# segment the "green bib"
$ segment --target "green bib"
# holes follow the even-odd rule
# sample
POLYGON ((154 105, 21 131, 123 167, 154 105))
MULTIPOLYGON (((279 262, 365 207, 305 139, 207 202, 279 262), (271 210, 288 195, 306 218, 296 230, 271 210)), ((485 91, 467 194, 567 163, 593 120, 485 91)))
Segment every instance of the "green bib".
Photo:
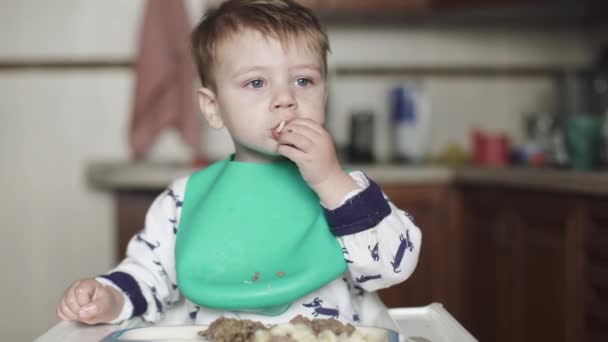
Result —
POLYGON ((212 308, 253 312, 274 315, 284 312, 293 301, 327 284, 345 271, 346 266, 340 246, 335 237, 331 234, 317 195, 306 184, 294 163, 284 160, 266 164, 249 163, 233 161, 231 156, 191 175, 186 187, 175 248, 175 258, 178 286, 183 295, 194 303, 212 308))

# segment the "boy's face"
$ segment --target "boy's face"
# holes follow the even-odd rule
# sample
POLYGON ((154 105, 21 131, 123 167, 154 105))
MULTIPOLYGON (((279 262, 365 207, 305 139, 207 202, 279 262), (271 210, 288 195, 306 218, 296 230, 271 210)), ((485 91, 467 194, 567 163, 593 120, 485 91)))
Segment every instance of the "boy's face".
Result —
POLYGON ((215 89, 203 88, 199 91, 199 100, 203 114, 211 126, 215 128, 227 127, 235 144, 235 160, 258 162, 268 161, 277 155, 278 144, 272 133, 283 120, 288 122, 296 118, 309 118, 323 125, 325 113, 326 86, 321 56, 308 48, 306 40, 302 38, 296 38, 283 45, 279 40, 264 36, 257 31, 249 29, 245 29, 220 43, 217 49, 216 60, 214 71, 215 89))

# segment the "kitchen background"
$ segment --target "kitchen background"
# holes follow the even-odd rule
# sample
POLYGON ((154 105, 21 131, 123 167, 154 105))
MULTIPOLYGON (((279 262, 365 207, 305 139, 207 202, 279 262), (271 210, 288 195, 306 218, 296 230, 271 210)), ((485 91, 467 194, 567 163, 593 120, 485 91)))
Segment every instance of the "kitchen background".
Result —
MULTIPOLYGON (((1 0, 0 6, 0 185, 3 191, 0 213, 4 236, 0 241, 0 259, 2 263, 0 336, 7 341, 30 341, 56 323, 55 307, 64 289, 78 277, 98 275, 113 265, 116 235, 114 202, 110 193, 93 189, 87 182, 87 167, 94 161, 129 161, 130 157, 127 135, 133 98, 134 77, 130 64, 135 56, 144 1, 57 0, 50 2, 27 0, 1 0)), ((346 147, 349 141, 351 113, 365 111, 374 113, 373 154, 377 162, 390 162, 392 150, 389 90, 406 81, 414 81, 421 86, 429 107, 429 119, 427 158, 438 155, 452 143, 469 150, 471 129, 477 128, 487 132, 508 134, 513 147, 525 143, 524 116, 531 113, 560 113, 560 84, 555 76, 562 72, 595 64, 600 49, 608 43, 607 28, 597 21, 586 22, 564 10, 556 20, 550 15, 528 16, 506 15, 463 2, 458 10, 473 11, 474 15, 452 16, 399 17, 379 23, 359 13, 358 19, 340 13, 326 16, 332 51, 329 59, 331 83, 328 126, 339 146, 346 147)), ((173 130, 165 130, 148 153, 147 160, 189 163, 190 152, 173 130)), ((232 150, 225 133, 212 132, 205 126, 202 131, 201 144, 209 159, 217 158, 232 150)), ((209 3, 199 0, 187 0, 186 4, 193 24, 209 3)))

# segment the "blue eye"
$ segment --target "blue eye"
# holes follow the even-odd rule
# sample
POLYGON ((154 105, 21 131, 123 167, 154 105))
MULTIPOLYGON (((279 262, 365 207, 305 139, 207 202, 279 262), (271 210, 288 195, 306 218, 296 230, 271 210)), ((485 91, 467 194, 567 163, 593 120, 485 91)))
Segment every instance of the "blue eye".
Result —
POLYGON ((247 86, 251 87, 252 88, 260 88, 264 85, 264 81, 259 79, 255 79, 257 80, 253 80, 248 83, 247 82, 247 86))
POLYGON ((308 86, 313 82, 309 79, 305 78, 300 78, 296 81, 298 85, 304 87, 308 86))

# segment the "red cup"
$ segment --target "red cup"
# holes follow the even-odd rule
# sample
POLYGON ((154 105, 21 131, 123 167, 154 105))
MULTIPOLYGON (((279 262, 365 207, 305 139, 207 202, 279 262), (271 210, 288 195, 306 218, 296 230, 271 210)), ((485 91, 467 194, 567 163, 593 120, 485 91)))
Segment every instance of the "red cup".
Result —
POLYGON ((509 161, 510 141, 508 136, 504 133, 496 134, 491 134, 483 132, 477 129, 473 129, 470 134, 471 146, 471 158, 474 164, 481 166, 504 166, 508 165, 509 161))

